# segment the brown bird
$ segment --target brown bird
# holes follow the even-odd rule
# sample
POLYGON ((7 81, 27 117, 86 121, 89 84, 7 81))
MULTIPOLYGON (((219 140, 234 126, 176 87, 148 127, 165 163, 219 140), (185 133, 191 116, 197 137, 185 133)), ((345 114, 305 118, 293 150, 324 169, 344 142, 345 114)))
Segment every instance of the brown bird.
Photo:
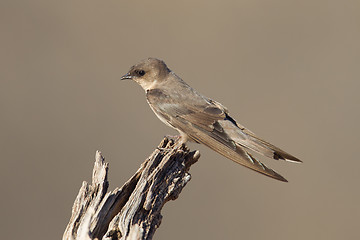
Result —
POLYGON ((200 94, 192 88, 173 72, 167 66, 163 61, 155 58, 148 58, 131 67, 127 74, 121 77, 121 80, 130 79, 136 82, 145 90, 147 101, 151 108, 159 119, 169 126, 177 130, 180 134, 183 143, 190 141, 194 141, 205 145, 224 156, 242 165, 265 175, 281 181, 288 182, 285 178, 256 159, 249 152, 249 150, 259 153, 269 158, 278 159, 294 162, 301 162, 299 159, 258 137, 252 132, 234 120, 229 114, 228 110, 221 104, 200 94))

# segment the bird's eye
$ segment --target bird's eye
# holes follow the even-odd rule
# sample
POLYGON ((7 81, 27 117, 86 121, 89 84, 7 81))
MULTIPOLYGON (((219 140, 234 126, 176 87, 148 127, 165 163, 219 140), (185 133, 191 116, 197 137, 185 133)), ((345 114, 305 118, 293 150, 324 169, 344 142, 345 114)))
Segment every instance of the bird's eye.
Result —
POLYGON ((145 71, 143 70, 138 70, 137 72, 139 76, 144 76, 145 75, 145 71))

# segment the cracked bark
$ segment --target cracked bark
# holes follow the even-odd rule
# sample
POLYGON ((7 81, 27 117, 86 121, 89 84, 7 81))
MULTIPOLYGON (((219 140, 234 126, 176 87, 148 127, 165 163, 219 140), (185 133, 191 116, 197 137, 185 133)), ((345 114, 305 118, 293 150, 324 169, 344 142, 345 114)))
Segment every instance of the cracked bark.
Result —
POLYGON ((196 162, 201 154, 197 151, 191 151, 184 145, 180 145, 179 140, 175 141, 164 138, 160 144, 149 157, 145 160, 137 171, 123 186, 112 191, 108 192, 108 188, 109 184, 107 178, 108 164, 98 150, 96 154, 91 184, 84 181, 72 208, 72 215, 64 233, 63 239, 123 239, 152 239, 156 230, 160 225, 162 219, 161 210, 165 203, 170 200, 175 200, 189 181, 191 177, 189 173, 190 166, 196 162))

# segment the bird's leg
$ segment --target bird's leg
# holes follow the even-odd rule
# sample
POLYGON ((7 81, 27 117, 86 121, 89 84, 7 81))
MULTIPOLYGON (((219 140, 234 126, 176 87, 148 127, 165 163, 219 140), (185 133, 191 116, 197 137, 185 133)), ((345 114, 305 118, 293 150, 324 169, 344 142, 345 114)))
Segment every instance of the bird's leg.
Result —
POLYGON ((175 142, 181 138, 183 136, 179 135, 166 135, 164 136, 170 140, 173 140, 175 142))
POLYGON ((183 142, 181 139, 184 137, 180 135, 166 135, 165 137, 169 139, 169 141, 173 141, 174 145, 171 149, 167 148, 161 148, 157 147, 158 150, 159 148, 159 150, 168 152, 174 149, 180 148, 182 146, 183 142))

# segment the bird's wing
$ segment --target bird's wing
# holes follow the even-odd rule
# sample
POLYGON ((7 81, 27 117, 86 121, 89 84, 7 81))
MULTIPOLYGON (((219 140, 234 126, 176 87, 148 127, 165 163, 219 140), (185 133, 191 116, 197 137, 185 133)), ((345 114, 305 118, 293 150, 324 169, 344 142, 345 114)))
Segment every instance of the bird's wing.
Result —
POLYGON ((177 126, 181 131, 186 133, 188 136, 196 141, 205 145, 224 156, 232 160, 237 163, 256 171, 265 175, 281 181, 288 182, 285 178, 256 159, 249 153, 240 146, 234 142, 230 139, 224 138, 214 131, 210 132, 181 118, 176 118, 178 119, 174 119, 173 124, 177 126))
POLYGON ((258 138, 251 132, 243 127, 238 125, 229 115, 225 107, 214 101, 207 99, 181 99, 180 102, 177 98, 171 97, 163 91, 158 89, 154 89, 147 92, 147 98, 153 109, 157 115, 162 117, 172 126, 187 134, 191 138, 196 141, 204 144, 217 152, 234 161, 253 170, 282 181, 287 181, 283 177, 257 160, 244 149, 243 147, 253 150, 267 156, 277 159, 284 159, 288 157, 292 159, 297 159, 268 143, 258 138))

